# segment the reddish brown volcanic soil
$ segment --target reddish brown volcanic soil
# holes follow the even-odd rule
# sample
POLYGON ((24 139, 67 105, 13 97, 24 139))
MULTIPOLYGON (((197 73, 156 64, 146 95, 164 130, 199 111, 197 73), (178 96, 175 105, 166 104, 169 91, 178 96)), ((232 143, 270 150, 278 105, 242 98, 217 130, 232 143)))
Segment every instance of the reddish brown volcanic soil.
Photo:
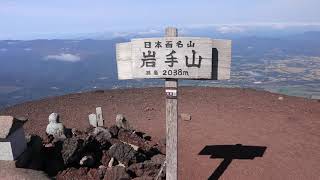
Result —
MULTIPOLYGON (((179 88, 179 112, 192 114, 192 121, 179 121, 179 180, 197 180, 207 179, 217 168, 224 159, 210 159, 211 156, 197 155, 206 145, 228 145, 241 144, 251 146, 263 146, 267 148, 263 156, 252 159, 234 159, 221 175, 220 179, 267 180, 273 179, 286 180, 299 179, 318 180, 320 176, 320 102, 301 98, 284 96, 267 92, 244 89, 212 88, 179 88), (285 98, 282 100, 278 100, 279 95, 285 98)), ((95 107, 101 106, 108 126, 114 122, 117 113, 123 113, 136 129, 149 133, 153 137, 160 139, 165 137, 165 100, 164 89, 160 88, 113 90, 102 92, 94 92, 79 94, 75 94, 52 98, 26 103, 2 110, 1 115, 24 116, 30 118, 25 127, 27 132, 44 135, 49 113, 56 112, 60 114, 62 122, 68 127, 82 129, 88 126, 88 114, 95 112, 95 107), (146 107, 154 109, 146 112, 146 107)))

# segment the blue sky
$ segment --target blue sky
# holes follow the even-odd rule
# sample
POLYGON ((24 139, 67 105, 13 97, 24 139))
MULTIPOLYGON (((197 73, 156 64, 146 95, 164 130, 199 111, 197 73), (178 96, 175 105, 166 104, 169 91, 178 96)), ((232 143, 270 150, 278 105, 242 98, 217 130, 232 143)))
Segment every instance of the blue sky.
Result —
POLYGON ((118 31, 137 29, 157 28, 167 26, 186 26, 190 27, 203 26, 213 24, 266 24, 270 23, 287 24, 320 24, 320 0, 206 0, 160 0, 156 1, 146 0, 66 0, 53 0, 49 1, 39 0, 0 0, 0 38, 11 37, 35 37, 39 34, 87 33, 91 32, 118 31))

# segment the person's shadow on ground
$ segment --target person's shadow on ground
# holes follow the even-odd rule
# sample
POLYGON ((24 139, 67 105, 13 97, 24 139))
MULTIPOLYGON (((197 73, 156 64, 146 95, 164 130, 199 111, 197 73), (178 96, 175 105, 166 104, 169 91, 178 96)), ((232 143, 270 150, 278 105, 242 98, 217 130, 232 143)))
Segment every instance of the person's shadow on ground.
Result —
POLYGON ((253 159, 256 157, 262 157, 267 147, 263 146, 244 146, 240 144, 235 144, 237 145, 208 145, 203 148, 200 152, 199 155, 210 155, 210 158, 220 158, 224 159, 208 179, 209 180, 218 180, 230 164, 231 163, 233 159, 253 159))

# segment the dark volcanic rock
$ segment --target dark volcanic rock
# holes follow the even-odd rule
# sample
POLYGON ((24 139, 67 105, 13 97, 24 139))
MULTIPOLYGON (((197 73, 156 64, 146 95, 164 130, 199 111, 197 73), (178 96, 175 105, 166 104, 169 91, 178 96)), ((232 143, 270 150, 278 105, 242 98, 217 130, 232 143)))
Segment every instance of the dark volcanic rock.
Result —
POLYGON ((115 158, 122 163, 125 163, 123 164, 127 165, 131 162, 135 160, 136 151, 129 145, 127 144, 121 143, 117 143, 113 145, 112 145, 109 150, 109 154, 110 156, 115 158))
POLYGON ((115 138, 112 138, 108 141, 112 144, 111 145, 118 143, 122 143, 121 142, 120 140, 115 138))
POLYGON ((124 142, 126 142, 130 144, 132 144, 139 147, 140 148, 144 149, 148 148, 146 146, 145 140, 136 134, 131 132, 131 131, 123 129, 120 129, 118 133, 118 139, 124 142))
POLYGON ((151 160, 152 162, 157 164, 161 164, 162 165, 166 158, 166 156, 162 154, 158 154, 154 156, 151 158, 151 160))
POLYGON ((45 155, 44 166, 44 170, 47 174, 51 176, 55 176, 57 173, 65 168, 63 159, 61 153, 62 146, 62 142, 58 142, 53 145, 55 146, 49 147, 45 147, 44 150, 45 155))
POLYGON ((71 138, 73 136, 72 129, 70 128, 65 128, 64 131, 64 133, 67 138, 71 138))
MULTIPOLYGON (((100 143, 91 135, 90 135, 86 137, 85 138, 83 147, 83 151, 87 153, 94 154, 96 160, 97 158, 99 161, 102 156, 102 149, 103 149, 100 143)), ((108 143, 108 148, 110 145, 110 143, 108 143)), ((107 143, 106 141, 105 143, 107 143)))
POLYGON ((92 133, 95 138, 100 144, 102 148, 108 148, 110 146, 110 142, 109 141, 112 137, 112 136, 108 129, 106 129, 102 127, 98 127, 93 130, 93 133, 92 133))
POLYGON ((78 130, 79 129, 73 128, 71 130, 72 136, 79 137, 81 137, 84 133, 83 132, 78 130))
POLYGON ((82 156, 83 150, 83 140, 76 137, 66 139, 63 143, 62 150, 62 155, 64 162, 65 165, 78 164, 82 156))
POLYGON ((141 151, 148 157, 149 158, 150 158, 156 155, 161 153, 157 145, 152 144, 148 144, 149 147, 146 149, 141 151))
MULTIPOLYGON (((40 137, 34 137, 29 143, 33 149, 28 151, 28 156, 18 161, 22 167, 33 168, 40 170, 44 170, 48 175, 57 179, 120 179, 124 180, 133 178, 143 180, 154 179, 159 171, 165 159, 165 155, 160 154, 159 145, 155 142, 147 140, 145 133, 131 130, 126 124, 127 129, 121 128, 114 125, 107 129, 102 127, 88 128, 85 132, 74 129, 70 129, 68 137, 63 141, 57 141, 51 136, 47 136, 43 144, 40 137)), ((126 123, 123 118, 120 122, 126 123)))
POLYGON ((125 168, 120 166, 116 166, 116 167, 111 168, 113 169, 108 169, 105 174, 104 179, 105 180, 131 180, 130 175, 127 173, 125 168))
POLYGON ((101 164, 105 166, 105 167, 109 167, 108 166, 109 161, 110 163, 111 157, 108 152, 109 151, 103 151, 101 160, 101 164))
POLYGON ((53 135, 46 135, 43 141, 43 144, 48 144, 53 143, 54 139, 53 135))
POLYGON ((137 176, 139 177, 144 176, 156 177, 160 170, 161 166, 161 164, 158 164, 153 162, 149 160, 139 163, 133 164, 128 167, 128 171, 133 173, 137 176))
POLYGON ((117 138, 119 130, 119 128, 115 125, 114 125, 110 127, 109 130, 113 138, 117 138))
POLYGON ((166 154, 166 141, 167 140, 163 139, 160 141, 159 142, 155 147, 157 149, 163 154, 166 154))
POLYGON ((95 128, 96 127, 90 126, 86 128, 84 133, 87 134, 88 134, 92 133, 95 128))
POLYGON ((109 155, 117 160, 127 166, 131 164, 132 163, 140 162, 144 160, 146 158, 140 153, 139 153, 133 149, 130 145, 123 143, 117 143, 113 145, 112 145, 109 150, 109 155))

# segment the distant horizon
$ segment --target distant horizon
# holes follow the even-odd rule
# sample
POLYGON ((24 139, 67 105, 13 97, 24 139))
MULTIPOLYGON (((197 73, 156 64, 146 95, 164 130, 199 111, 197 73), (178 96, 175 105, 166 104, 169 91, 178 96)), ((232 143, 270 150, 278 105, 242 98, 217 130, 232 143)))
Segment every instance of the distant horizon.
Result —
MULTIPOLYGON (((320 23, 311 22, 313 23, 300 23, 294 22, 296 23, 247 23, 213 24, 201 24, 181 25, 173 26, 178 28, 181 34, 192 35, 192 31, 203 30, 211 30, 213 34, 232 35, 236 35, 245 34, 250 32, 254 36, 258 35, 254 32, 261 31, 272 32, 278 32, 284 34, 299 34, 310 31, 320 31, 320 23)), ((0 40, 36 40, 45 39, 49 40, 58 39, 68 39, 72 40, 89 39, 101 39, 94 36, 103 36, 103 40, 107 39, 122 38, 130 37, 131 35, 144 36, 163 34, 165 28, 170 26, 164 26, 162 27, 149 27, 131 28, 120 30, 122 29, 117 30, 107 29, 102 30, 93 32, 80 32, 82 31, 71 33, 73 32, 37 32, 25 34, 19 34, 10 36, 2 34, 0 34, 0 40)))
POLYGON ((168 26, 174 26, 180 28, 194 28, 216 27, 217 31, 224 33, 236 33, 245 31, 249 27, 261 27, 272 28, 280 31, 288 28, 297 27, 313 27, 320 31, 320 15, 317 8, 320 7, 320 1, 316 0, 267 0, 257 1, 245 0, 241 1, 231 0, 220 1, 210 0, 200 0, 196 2, 189 0, 183 0, 171 1, 167 0, 157 1, 149 1, 145 0, 137 1, 124 0, 110 1, 97 0, 93 1, 77 0, 71 0, 65 1, 61 0, 49 1, 27 0, 29 1, 15 0, 2 0, 0 3, 0 39, 31 39, 69 36, 78 34, 109 33, 109 36, 115 36, 119 33, 128 32, 136 32, 144 34, 156 33, 154 31, 161 31, 168 26))

